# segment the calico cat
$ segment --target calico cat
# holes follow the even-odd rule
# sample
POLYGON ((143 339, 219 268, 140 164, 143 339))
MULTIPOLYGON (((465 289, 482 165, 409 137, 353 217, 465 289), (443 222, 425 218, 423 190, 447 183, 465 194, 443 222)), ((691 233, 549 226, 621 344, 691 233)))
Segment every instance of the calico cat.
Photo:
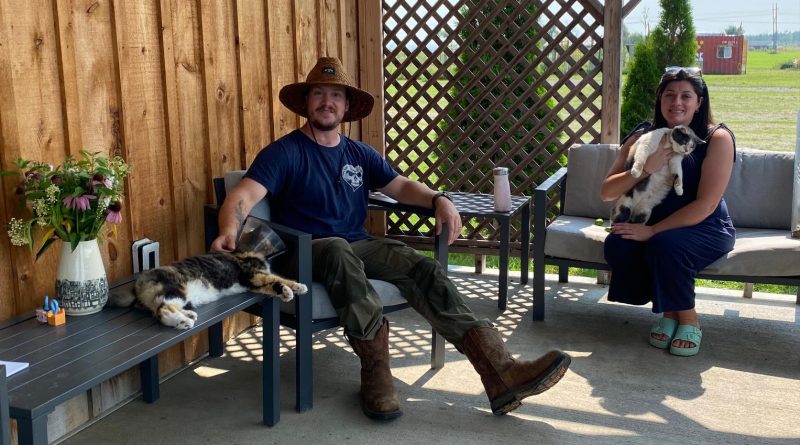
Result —
POLYGON ((673 128, 659 128, 644 134, 631 146, 627 159, 625 168, 630 168, 631 175, 638 178, 642 174, 646 160, 653 153, 661 147, 670 147, 677 155, 672 157, 666 167, 654 172, 648 177, 641 181, 624 195, 618 199, 612 210, 611 221, 616 222, 646 223, 649 219, 653 208, 665 198, 669 192, 670 188, 674 188, 677 195, 683 195, 683 174, 681 163, 684 157, 692 152, 697 144, 704 142, 687 126, 680 125, 673 128))
POLYGON ((305 285, 271 273, 268 259, 277 253, 268 242, 265 249, 262 237, 261 248, 253 250, 246 248, 254 243, 240 240, 235 252, 216 252, 190 257, 167 266, 144 271, 137 277, 132 294, 110 295, 109 304, 113 306, 129 306, 136 302, 151 311, 162 324, 180 329, 189 329, 193 327, 198 316, 191 308, 220 299, 225 296, 243 292, 248 290, 272 296, 277 296, 283 301, 289 301, 297 294, 304 294, 308 291, 305 285))

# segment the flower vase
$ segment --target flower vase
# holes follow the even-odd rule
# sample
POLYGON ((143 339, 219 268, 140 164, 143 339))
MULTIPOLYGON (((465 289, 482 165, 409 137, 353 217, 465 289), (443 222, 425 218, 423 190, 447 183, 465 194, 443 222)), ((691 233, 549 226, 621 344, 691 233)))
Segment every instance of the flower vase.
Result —
POLYGON ((73 251, 69 242, 62 242, 60 259, 56 279, 56 297, 68 315, 86 315, 98 312, 104 307, 108 298, 108 283, 102 258, 96 239, 80 242, 73 251))

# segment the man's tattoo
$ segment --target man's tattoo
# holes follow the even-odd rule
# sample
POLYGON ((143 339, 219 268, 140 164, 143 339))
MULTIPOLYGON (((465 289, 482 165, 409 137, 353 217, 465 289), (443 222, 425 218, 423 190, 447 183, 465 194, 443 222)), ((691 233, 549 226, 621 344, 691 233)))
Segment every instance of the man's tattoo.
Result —
POLYGON ((245 216, 243 210, 243 202, 241 199, 237 204, 235 216, 238 222, 239 226, 241 226, 245 220, 245 216))

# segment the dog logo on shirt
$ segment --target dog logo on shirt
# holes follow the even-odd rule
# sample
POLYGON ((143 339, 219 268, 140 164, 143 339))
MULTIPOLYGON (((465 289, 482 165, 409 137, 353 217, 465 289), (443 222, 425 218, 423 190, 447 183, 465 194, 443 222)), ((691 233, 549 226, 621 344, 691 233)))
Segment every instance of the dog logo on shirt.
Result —
POLYGON ((348 184, 349 184, 353 191, 355 191, 360 188, 363 184, 363 168, 359 165, 360 166, 355 166, 347 164, 342 167, 342 179, 348 184))

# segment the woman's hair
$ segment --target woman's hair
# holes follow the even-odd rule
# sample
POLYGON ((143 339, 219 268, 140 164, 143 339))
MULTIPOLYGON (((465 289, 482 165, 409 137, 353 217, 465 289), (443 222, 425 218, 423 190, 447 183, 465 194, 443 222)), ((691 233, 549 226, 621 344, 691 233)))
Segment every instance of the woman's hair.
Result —
POLYGON ((691 73, 683 69, 679 69, 674 71, 668 71, 662 76, 656 91, 656 98, 653 128, 660 128, 668 126, 666 120, 661 112, 661 97, 668 84, 677 81, 688 81, 692 86, 697 95, 702 101, 689 126, 699 137, 703 138, 707 135, 709 124, 713 124, 713 117, 711 111, 709 94, 707 86, 704 81, 701 72, 691 73))

